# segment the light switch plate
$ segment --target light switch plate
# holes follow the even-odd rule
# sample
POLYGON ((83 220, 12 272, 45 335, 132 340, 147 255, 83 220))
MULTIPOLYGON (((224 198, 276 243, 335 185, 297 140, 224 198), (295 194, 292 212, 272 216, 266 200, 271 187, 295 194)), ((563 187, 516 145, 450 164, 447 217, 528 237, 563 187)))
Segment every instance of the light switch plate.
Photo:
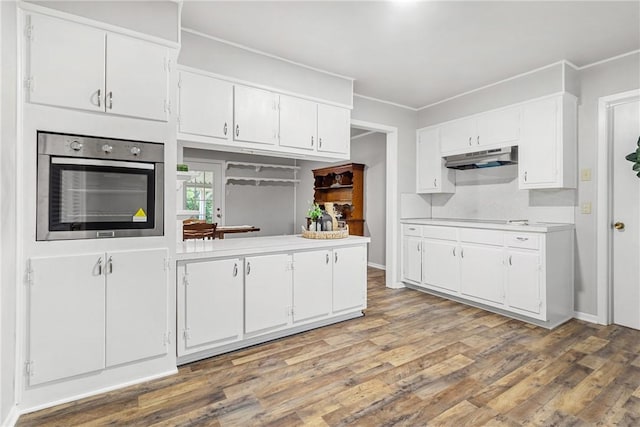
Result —
POLYGON ((592 209, 592 205, 591 202, 585 202, 581 204, 581 213, 584 214, 591 214, 592 209))
POLYGON ((591 168, 583 168, 585 169, 581 169, 581 174, 580 172, 581 180, 582 181, 591 181, 592 177, 592 172, 591 168))

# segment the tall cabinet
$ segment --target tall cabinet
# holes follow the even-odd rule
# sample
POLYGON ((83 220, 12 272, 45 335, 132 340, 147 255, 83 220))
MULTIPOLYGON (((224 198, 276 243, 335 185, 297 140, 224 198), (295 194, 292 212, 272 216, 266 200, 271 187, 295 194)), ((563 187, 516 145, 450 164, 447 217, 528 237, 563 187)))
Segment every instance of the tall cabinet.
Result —
POLYGON ((349 227, 349 234, 352 235, 364 236, 364 202, 363 198, 364 172, 365 164, 350 163, 342 165, 322 168, 313 170, 314 178, 314 202, 322 206, 328 202, 332 202, 349 227))

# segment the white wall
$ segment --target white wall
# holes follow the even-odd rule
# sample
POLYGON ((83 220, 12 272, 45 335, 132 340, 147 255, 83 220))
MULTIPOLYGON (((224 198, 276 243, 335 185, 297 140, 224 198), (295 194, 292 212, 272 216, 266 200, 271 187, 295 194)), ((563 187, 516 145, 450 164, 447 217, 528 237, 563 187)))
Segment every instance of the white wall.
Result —
POLYGON ((352 81, 317 71, 274 58, 256 53, 224 43, 187 32, 182 32, 182 45, 178 63, 184 65, 245 81, 336 103, 350 106, 352 102, 352 81))
POLYGON ((16 323, 16 197, 15 189, 16 173, 16 52, 16 7, 14 2, 0 2, 0 48, 1 60, 0 91, 1 95, 0 118, 0 243, 0 364, 0 425, 3 423, 15 403, 15 393, 14 389, 16 345, 15 333, 16 323))
POLYGON ((385 266, 386 238, 386 134, 376 133, 351 140, 351 162, 366 164, 364 172, 364 235, 370 237, 371 241, 368 247, 368 261, 379 266, 385 266))
MULTIPOLYGON (((225 194, 225 225, 253 225, 260 228, 260 231, 244 234, 228 234, 224 238, 287 235, 294 233, 299 233, 299 227, 294 230, 295 200, 296 185, 289 183, 262 183, 257 186, 253 183, 240 184, 236 183, 223 186, 225 194)), ((199 162, 232 160, 246 162, 271 164, 294 165, 296 161, 289 159, 205 150, 185 148, 183 152, 184 162, 188 164, 190 160, 199 162)), ((283 178, 294 178, 292 171, 281 169, 262 169, 259 173, 250 168, 234 168, 227 171, 223 170, 223 174, 237 176, 283 178)))
POLYGON ((49 1, 27 0, 27 2, 117 26, 175 42, 179 40, 179 4, 174 1, 157 0, 152 1, 49 1))

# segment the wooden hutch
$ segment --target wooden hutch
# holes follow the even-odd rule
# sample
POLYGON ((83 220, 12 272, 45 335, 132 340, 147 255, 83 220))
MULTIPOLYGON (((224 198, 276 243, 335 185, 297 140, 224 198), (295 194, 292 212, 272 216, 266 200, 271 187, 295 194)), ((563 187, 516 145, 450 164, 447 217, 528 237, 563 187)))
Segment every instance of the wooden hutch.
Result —
POLYGON ((364 164, 350 163, 344 165, 328 167, 313 170, 314 178, 314 202, 323 207, 325 202, 333 202, 336 209, 341 215, 341 220, 345 220, 349 227, 349 234, 353 235, 364 236, 364 209, 363 202, 364 164))

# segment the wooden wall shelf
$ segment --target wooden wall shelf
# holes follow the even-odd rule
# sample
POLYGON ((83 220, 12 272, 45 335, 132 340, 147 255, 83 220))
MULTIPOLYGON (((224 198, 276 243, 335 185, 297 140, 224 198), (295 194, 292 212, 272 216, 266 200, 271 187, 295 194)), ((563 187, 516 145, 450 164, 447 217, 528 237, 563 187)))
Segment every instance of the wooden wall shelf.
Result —
POLYGON ((364 236, 364 214, 363 197, 364 171, 365 165, 356 163, 350 163, 342 165, 317 169, 313 170, 315 184, 314 187, 314 202, 322 206, 327 202, 333 202, 342 215, 342 220, 346 220, 351 235, 364 236))

